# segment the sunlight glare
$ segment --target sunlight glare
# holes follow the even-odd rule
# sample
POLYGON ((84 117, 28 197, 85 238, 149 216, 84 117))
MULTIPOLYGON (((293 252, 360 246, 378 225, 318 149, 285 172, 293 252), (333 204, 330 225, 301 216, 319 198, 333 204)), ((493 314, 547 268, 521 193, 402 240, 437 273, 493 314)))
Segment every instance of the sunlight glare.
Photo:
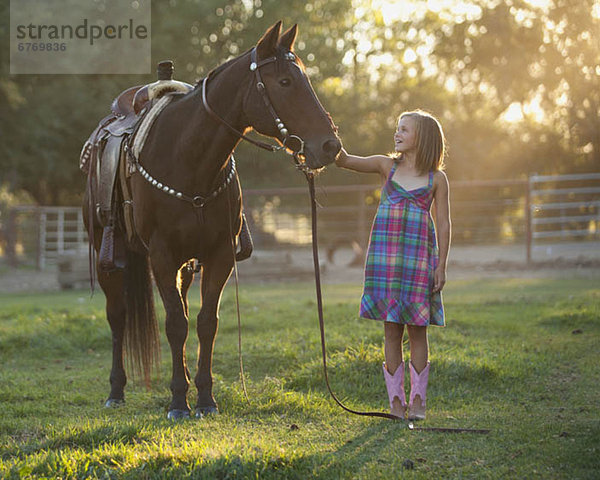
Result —
POLYGON ((546 118, 546 114, 541 105, 541 95, 538 93, 532 100, 525 103, 515 102, 511 103, 507 109, 503 113, 500 117, 502 120, 508 123, 518 123, 524 121, 526 118, 540 124, 544 122, 546 118))
POLYGON ((549 11, 548 10, 551 5, 551 0, 524 0, 525 2, 526 3, 536 8, 539 8, 545 11, 549 11))
POLYGON ((413 49, 409 48, 404 51, 403 59, 404 63, 411 63, 417 60, 417 55, 413 49))
POLYGON ((510 104, 510 105, 501 116, 503 120, 509 123, 517 123, 523 120, 524 118, 521 107, 521 104, 518 102, 514 102, 510 104))
MULTIPOLYGON (((372 0, 372 8, 380 11, 385 25, 389 25, 399 21, 404 22, 410 22, 422 19, 428 11, 438 14, 443 18, 448 19, 455 18, 473 20, 481 15, 482 11, 481 7, 467 0, 372 0)), ((542 4, 550 0, 531 0, 529 1, 542 4)))

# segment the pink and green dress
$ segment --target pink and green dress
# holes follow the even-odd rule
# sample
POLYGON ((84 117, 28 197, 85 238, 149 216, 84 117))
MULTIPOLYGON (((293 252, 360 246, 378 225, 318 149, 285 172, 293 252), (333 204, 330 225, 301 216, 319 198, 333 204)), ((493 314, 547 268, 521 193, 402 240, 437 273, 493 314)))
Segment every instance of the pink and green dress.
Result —
POLYGON ((365 269, 364 289, 360 307, 360 317, 417 326, 445 326, 444 313, 441 293, 433 293, 434 271, 438 263, 438 251, 434 224, 430 214, 430 209, 433 198, 433 180, 434 172, 430 172, 428 185, 417 189, 408 191, 391 179, 398 165, 395 163, 381 192, 381 199, 372 228, 365 269))

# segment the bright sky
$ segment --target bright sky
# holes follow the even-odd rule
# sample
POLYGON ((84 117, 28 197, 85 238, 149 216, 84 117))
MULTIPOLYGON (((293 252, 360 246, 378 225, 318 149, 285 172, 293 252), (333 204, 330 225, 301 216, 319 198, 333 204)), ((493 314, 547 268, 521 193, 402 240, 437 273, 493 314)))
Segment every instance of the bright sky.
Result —
MULTIPOLYGON (((473 19, 479 16, 481 12, 481 8, 475 3, 482 3, 466 0, 373 0, 365 2, 359 2, 363 4, 370 3, 370 8, 379 9, 382 13, 385 23, 388 24, 398 20, 405 21, 421 16, 427 11, 431 11, 440 13, 444 16, 450 16, 455 19, 458 18, 473 19)), ((548 8, 552 0, 523 0, 527 3, 535 7, 546 9, 548 8)))
MULTIPOLYGON (((410 1, 402 0, 372 0, 372 8, 379 9, 382 13, 385 23, 389 24, 395 21, 408 21, 412 19, 422 17, 426 11, 431 11, 450 16, 454 18, 460 17, 468 19, 472 19, 478 17, 481 13, 480 7, 469 1, 457 0, 414 0, 410 1)), ((531 0, 534 1, 547 1, 545 0, 531 0)))
MULTIPOLYGON (((358 20, 366 13, 367 9, 376 9, 380 11, 386 26, 399 21, 409 23, 424 16, 427 11, 437 12, 441 18, 446 18, 450 21, 459 23, 466 20, 476 20, 481 14, 481 7, 475 3, 482 3, 466 0, 356 0, 356 6, 355 13, 358 20)), ((511 123, 517 123, 523 121, 526 117, 538 122, 544 122, 545 113, 540 104, 539 95, 524 104, 515 102, 509 106, 502 116, 502 120, 511 123)), ((428 65, 427 58, 433 46, 425 39, 422 45, 415 50, 409 48, 404 51, 403 60, 408 65, 420 58, 427 75, 428 65)), ((546 10, 550 7, 552 0, 523 0, 534 7, 546 10)), ((375 67, 379 63, 389 63, 392 58, 372 58, 375 67)), ((408 67, 407 75, 416 74, 415 70, 408 67)), ((600 8, 600 4, 596 2, 595 6, 600 8)), ((360 51, 360 41, 357 49, 360 51)))

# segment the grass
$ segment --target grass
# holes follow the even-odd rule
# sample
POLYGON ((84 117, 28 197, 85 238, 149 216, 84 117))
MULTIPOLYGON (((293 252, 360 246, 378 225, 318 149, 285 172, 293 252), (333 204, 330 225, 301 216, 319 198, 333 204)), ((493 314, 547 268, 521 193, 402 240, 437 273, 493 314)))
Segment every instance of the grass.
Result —
MULTIPOLYGON (((451 282, 444 293, 448 327, 430 329, 432 369, 425 426, 491 428, 491 435, 410 432, 402 423, 352 416, 337 408, 327 395, 322 376, 313 284, 242 285, 241 294, 245 362, 251 405, 246 405, 238 379, 237 334, 233 288, 225 290, 214 359, 215 395, 223 414, 212 418, 172 423, 166 420, 169 392, 170 357, 163 333, 162 374, 149 392, 139 381, 130 380, 126 390, 127 405, 120 409, 104 409, 110 363, 110 332, 104 316, 102 294, 90 299, 87 292, 0 296, 0 478, 324 478, 540 478, 597 479, 600 468, 600 365, 600 283, 597 279, 495 279, 451 282)), ((385 409, 387 400, 381 372, 383 357, 381 324, 356 319, 360 285, 330 285, 324 291, 330 372, 333 389, 349 406, 359 409, 385 409)), ((188 345, 188 362, 194 375, 197 343, 193 314, 188 345)), ((197 313, 200 297, 195 290, 191 296, 191 310, 197 313)), ((190 403, 194 403, 195 388, 191 386, 190 403)))

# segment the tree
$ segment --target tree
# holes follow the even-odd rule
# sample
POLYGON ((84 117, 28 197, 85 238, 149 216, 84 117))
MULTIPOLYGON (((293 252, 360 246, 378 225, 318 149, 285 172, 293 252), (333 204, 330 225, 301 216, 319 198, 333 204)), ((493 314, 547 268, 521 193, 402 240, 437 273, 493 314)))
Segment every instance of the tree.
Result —
POLYGON ((522 0, 512 0, 491 6, 485 2, 477 2, 481 9, 481 16, 454 25, 441 34, 434 51, 441 82, 454 84, 458 96, 462 97, 461 108, 464 119, 493 120, 512 106, 522 109, 522 121, 505 127, 511 136, 506 154, 518 152, 521 159, 525 156, 530 171, 559 172, 579 168, 584 170, 597 169, 600 165, 600 45, 600 2, 592 0, 556 0, 550 3, 547 9, 537 8, 522 0))

